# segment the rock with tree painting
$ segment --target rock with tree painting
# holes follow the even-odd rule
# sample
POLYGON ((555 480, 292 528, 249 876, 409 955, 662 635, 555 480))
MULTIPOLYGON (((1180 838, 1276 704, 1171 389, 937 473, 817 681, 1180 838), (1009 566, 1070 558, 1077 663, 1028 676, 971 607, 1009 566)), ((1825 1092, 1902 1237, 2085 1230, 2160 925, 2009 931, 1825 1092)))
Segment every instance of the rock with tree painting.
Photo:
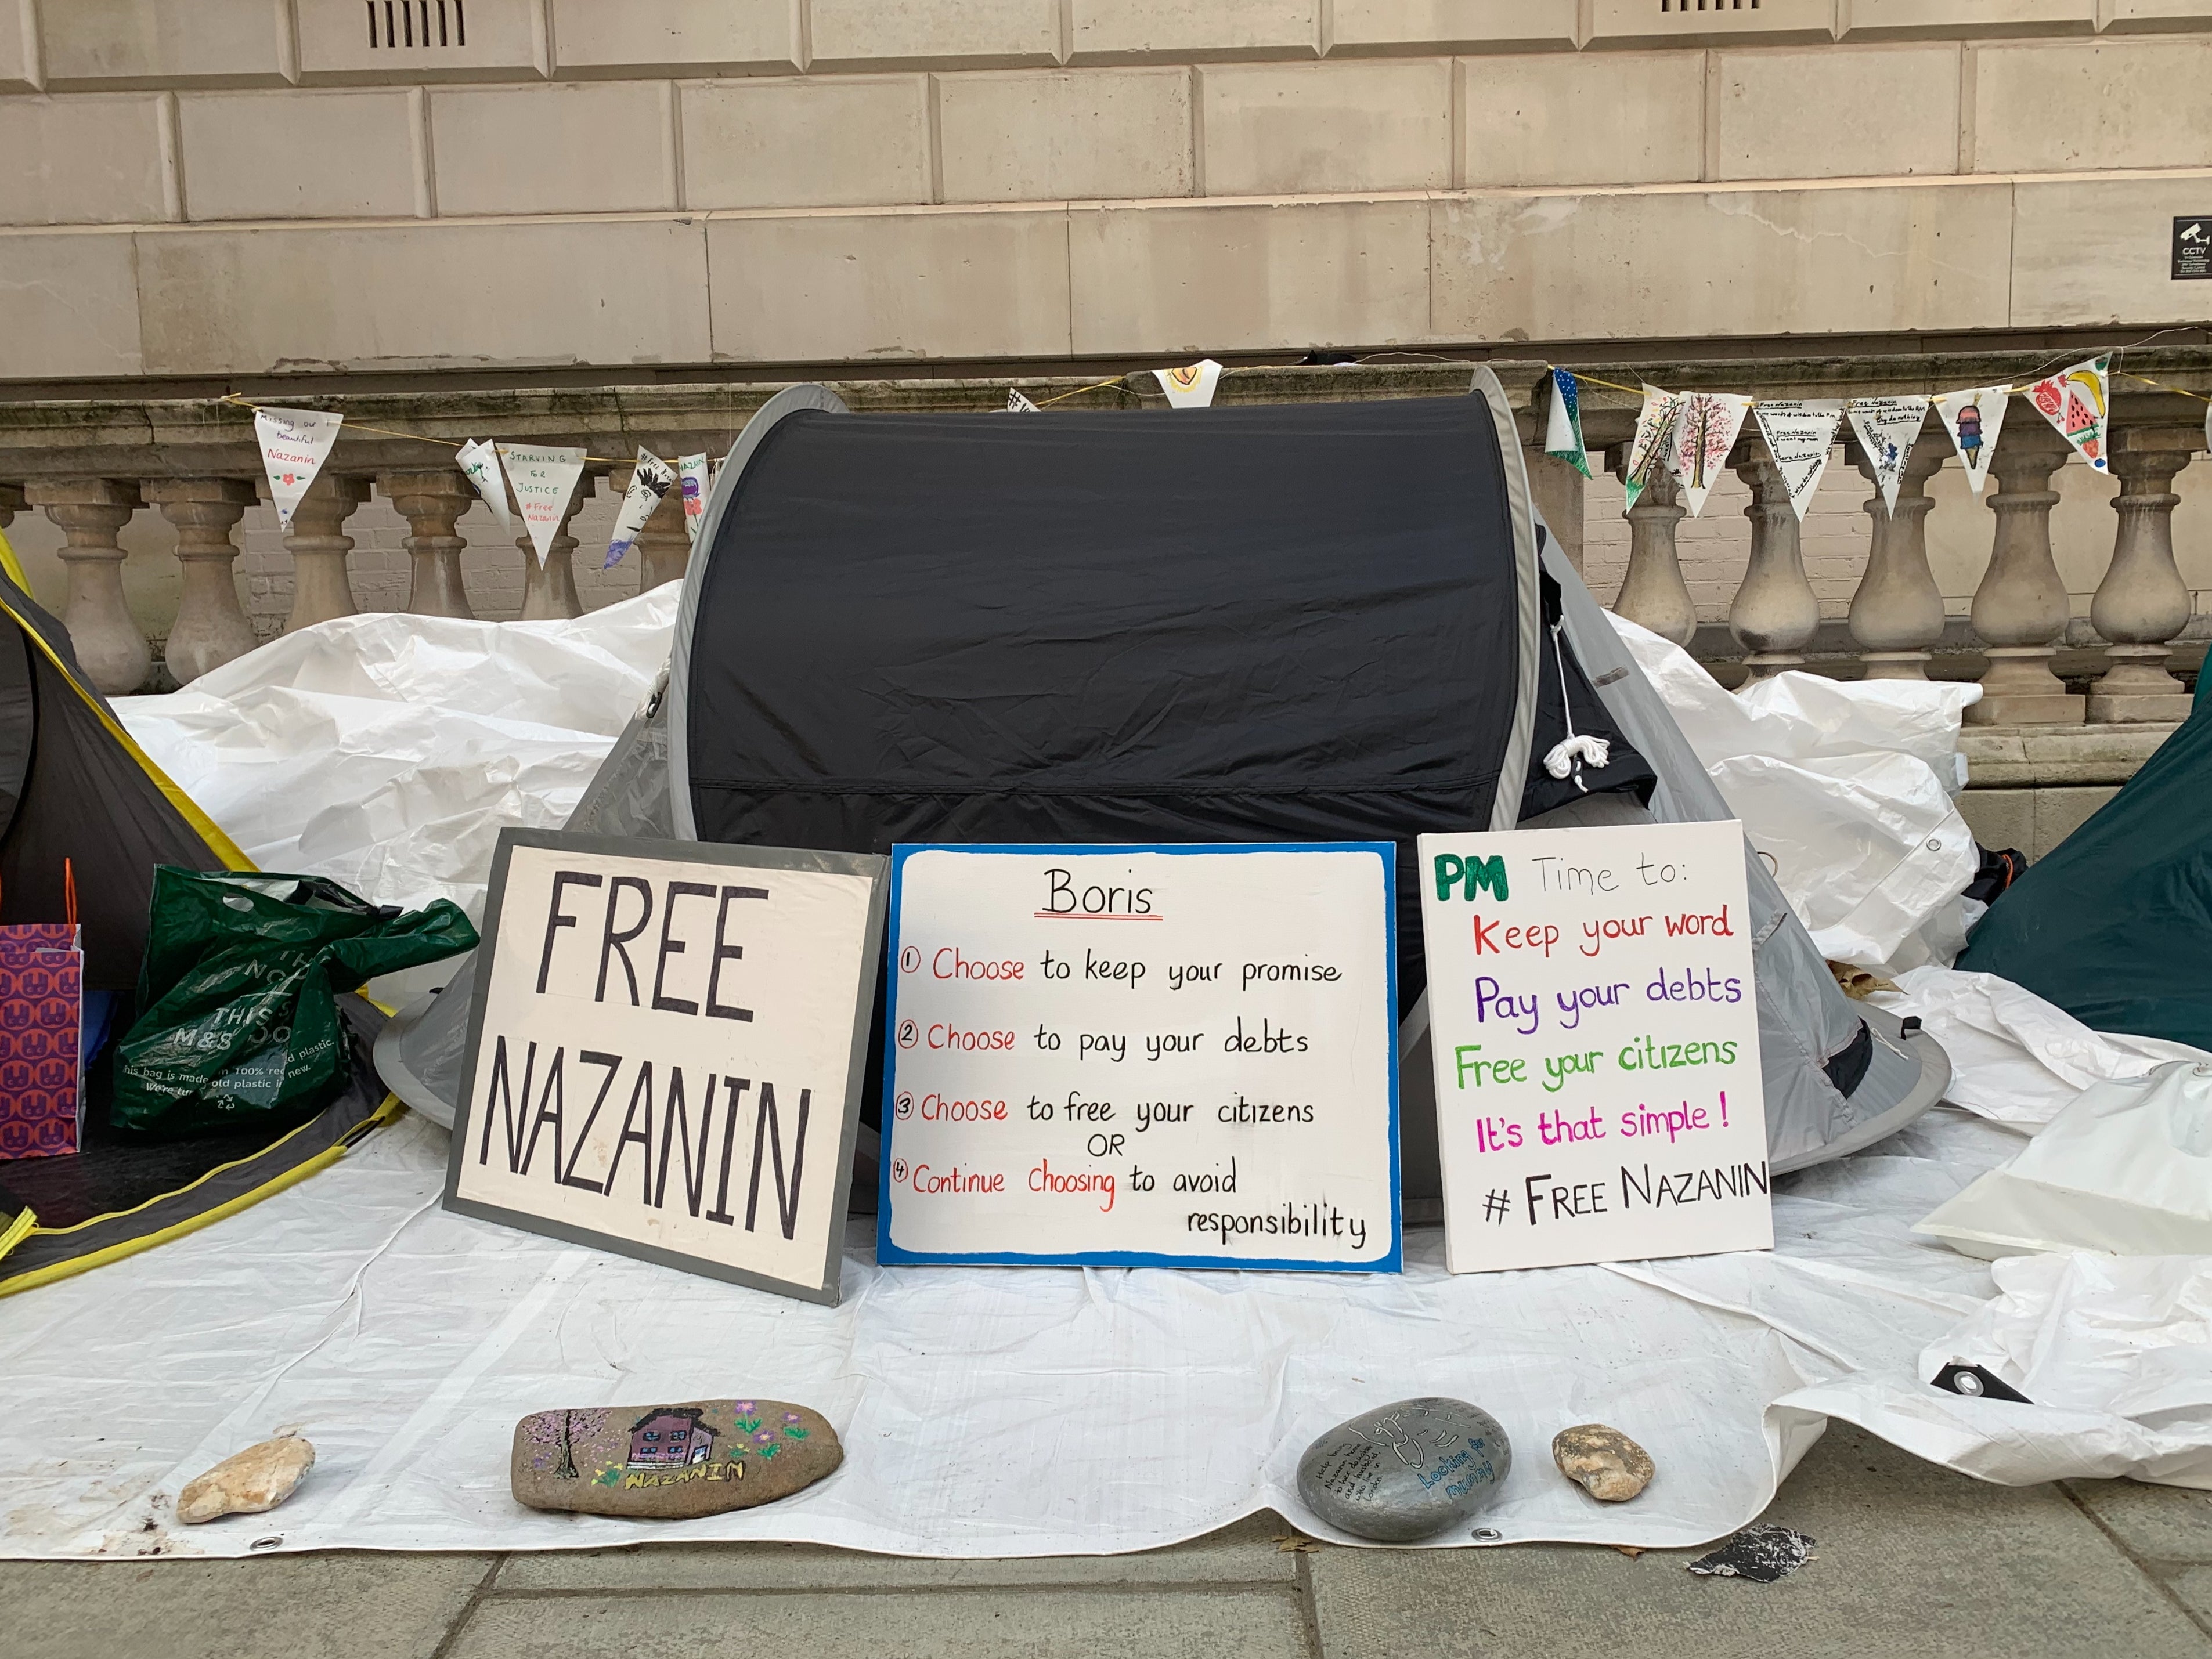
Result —
POLYGON ((715 1399, 630 1408, 606 1407, 539 1412, 519 1421, 510 1462, 513 1493, 520 1503, 534 1508, 622 1517, 690 1518, 757 1505, 787 1496, 830 1474, 842 1462, 842 1448, 833 1428, 822 1415, 803 1406, 766 1399, 715 1399))

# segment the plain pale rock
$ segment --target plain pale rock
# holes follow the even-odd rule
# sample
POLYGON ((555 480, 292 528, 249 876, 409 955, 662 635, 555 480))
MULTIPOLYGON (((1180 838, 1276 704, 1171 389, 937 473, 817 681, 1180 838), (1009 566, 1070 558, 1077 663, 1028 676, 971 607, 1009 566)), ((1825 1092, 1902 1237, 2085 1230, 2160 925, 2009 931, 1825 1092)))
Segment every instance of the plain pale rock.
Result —
POLYGON ((289 1497, 315 1463, 313 1445, 301 1438, 286 1436, 257 1444, 226 1459, 186 1485, 177 1498, 176 1517, 185 1523, 202 1523, 231 1513, 258 1513, 272 1509, 289 1497))
POLYGON ((768 1399, 717 1399, 638 1407, 605 1407, 536 1413, 517 1423, 511 1461, 512 1488, 516 1500, 532 1508, 621 1517, 692 1518, 764 1504, 789 1495, 829 1475, 842 1462, 842 1444, 829 1421, 808 1408, 768 1399))
POLYGON ((1639 1444, 1619 1431, 1601 1424, 1584 1424, 1564 1429, 1553 1438, 1553 1450, 1556 1464, 1567 1477, 1581 1484, 1595 1499, 1610 1504, 1633 1499, 1645 1488, 1656 1472, 1652 1460, 1639 1444))
POLYGON ((1431 1397, 1401 1402, 1355 1417, 1319 1436, 1299 1461, 1297 1485, 1300 1497, 1316 1515, 1340 1530, 1381 1541, 1404 1542, 1427 1537, 1471 1516, 1490 1501, 1510 1473, 1511 1453, 1506 1434, 1493 1417, 1473 1405, 1450 1399, 1431 1397))

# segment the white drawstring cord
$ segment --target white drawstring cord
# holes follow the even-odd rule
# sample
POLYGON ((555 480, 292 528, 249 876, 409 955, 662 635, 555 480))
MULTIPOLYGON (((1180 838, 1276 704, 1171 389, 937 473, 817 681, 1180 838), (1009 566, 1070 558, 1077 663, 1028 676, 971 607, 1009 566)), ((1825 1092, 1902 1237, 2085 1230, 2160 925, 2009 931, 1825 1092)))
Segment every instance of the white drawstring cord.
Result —
POLYGON ((1561 634, 1562 623, 1553 623, 1552 629, 1555 657, 1559 675, 1563 719, 1567 736, 1547 753, 1543 762, 1547 772, 1556 779, 1565 779, 1571 771, 1577 789, 1586 794, 1589 789, 1580 775, 1583 761, 1601 770, 1609 764, 1609 742, 1601 738, 1574 732, 1561 634))

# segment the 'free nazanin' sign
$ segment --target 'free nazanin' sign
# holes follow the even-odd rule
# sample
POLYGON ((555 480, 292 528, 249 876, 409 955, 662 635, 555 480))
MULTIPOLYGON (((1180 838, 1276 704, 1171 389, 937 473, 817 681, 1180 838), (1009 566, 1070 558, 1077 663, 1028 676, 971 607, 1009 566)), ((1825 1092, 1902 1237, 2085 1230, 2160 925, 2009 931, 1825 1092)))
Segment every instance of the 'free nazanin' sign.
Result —
POLYGON ((1771 1248, 1772 1240, 1761 1069, 1741 826, 1729 821, 1422 836, 1418 844, 1449 1265, 1455 1273, 1771 1248))
POLYGON ((507 830, 495 857, 464 1087, 453 1128, 446 1204, 454 1210, 814 1300, 835 1303, 864 1057, 883 923, 882 857, 507 830))

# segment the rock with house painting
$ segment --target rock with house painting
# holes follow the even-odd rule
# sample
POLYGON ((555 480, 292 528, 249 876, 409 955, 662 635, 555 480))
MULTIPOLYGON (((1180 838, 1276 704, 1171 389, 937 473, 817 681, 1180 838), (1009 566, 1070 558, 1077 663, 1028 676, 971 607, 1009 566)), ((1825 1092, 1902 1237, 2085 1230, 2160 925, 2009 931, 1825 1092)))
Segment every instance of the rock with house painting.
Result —
POLYGON ((805 1406, 774 1400, 732 1398, 626 1408, 599 1407, 537 1412, 517 1423, 510 1465, 514 1499, 529 1507, 619 1517, 690 1518, 757 1505, 787 1496, 832 1474, 842 1460, 842 1448, 830 1422, 805 1406))

